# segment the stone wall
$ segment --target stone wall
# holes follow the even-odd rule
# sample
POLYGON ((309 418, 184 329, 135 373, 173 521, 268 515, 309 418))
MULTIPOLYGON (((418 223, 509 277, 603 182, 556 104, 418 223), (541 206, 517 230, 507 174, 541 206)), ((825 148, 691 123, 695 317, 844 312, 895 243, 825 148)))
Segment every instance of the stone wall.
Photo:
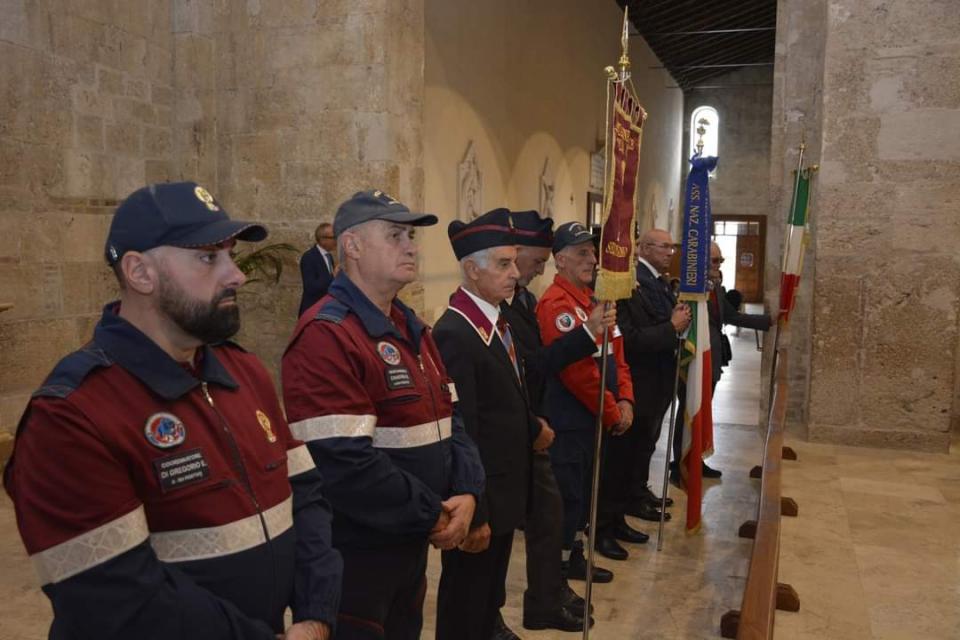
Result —
MULTIPOLYGON (((704 83, 707 87, 718 86, 723 88, 688 89, 684 97, 684 133, 683 176, 687 174, 691 129, 691 114, 699 106, 709 106, 717 109, 719 120, 719 161, 715 177, 710 182, 710 195, 713 214, 768 215, 770 206, 768 183, 770 164, 770 149, 773 67, 753 67, 742 69, 713 78, 704 83)), ((694 126, 693 139, 698 139, 694 126)))
MULTIPOLYGON (((315 224, 331 218, 337 204, 357 190, 380 186, 414 207, 422 206, 423 7, 420 0, 371 0, 366 2, 183 0, 99 0, 71 3, 44 1, 0 3, 0 226, 0 301, 16 305, 0 317, 0 434, 12 432, 29 395, 59 358, 87 340, 103 303, 116 295, 113 277, 102 261, 104 238, 116 202, 147 182, 193 178, 205 184, 235 217, 263 220, 271 227, 271 242, 291 242, 301 251, 311 245, 315 224)), ((274 373, 294 322, 301 288, 294 258, 278 287, 257 282, 244 291, 242 342, 260 355, 274 373)), ((422 288, 411 287, 407 298, 422 305, 422 288)))
MULTIPOLYGON (((879 0, 865 4, 856 0, 830 0, 821 23, 824 55, 818 71, 815 57, 801 66, 814 65, 805 74, 790 73, 790 49, 801 37, 810 3, 786 1, 784 15, 800 19, 779 33, 778 54, 787 50, 787 82, 780 105, 775 102, 775 139, 786 148, 791 147, 790 125, 810 113, 820 120, 819 142, 812 145, 811 160, 821 164, 811 210, 815 226, 802 295, 813 302, 812 319, 793 328, 810 358, 807 428, 812 440, 947 451, 950 421, 956 391, 957 331, 960 276, 957 254, 960 238, 954 195, 960 185, 960 92, 957 87, 960 34, 955 2, 948 0, 879 0), (788 135, 777 137, 778 116, 788 135), (800 110, 804 94, 814 107, 800 110)), ((789 189, 785 171, 780 171, 781 194, 789 189)))
POLYGON ((73 3, 41 1, 0 3, 0 229, 0 302, 13 302, 15 308, 0 315, 0 434, 12 431, 29 395, 61 356, 80 345, 88 336, 103 303, 115 294, 114 279, 103 263, 103 248, 109 217, 117 200, 145 182, 168 179, 172 172, 173 79, 172 75, 171 2, 159 0, 96 1, 73 3))

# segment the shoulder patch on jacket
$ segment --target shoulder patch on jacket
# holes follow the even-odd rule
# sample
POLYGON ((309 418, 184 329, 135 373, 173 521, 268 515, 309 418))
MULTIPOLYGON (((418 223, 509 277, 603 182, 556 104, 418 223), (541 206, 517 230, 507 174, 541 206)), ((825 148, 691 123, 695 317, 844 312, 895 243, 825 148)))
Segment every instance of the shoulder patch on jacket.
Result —
POLYGON ((340 324, 349 312, 349 308, 338 300, 332 299, 319 308, 315 319, 331 322, 336 324, 340 324))
POLYGON ((65 357, 58 363, 39 389, 33 393, 31 397, 50 397, 65 398, 78 388, 89 374, 96 369, 110 366, 114 363, 105 352, 91 343, 65 357))

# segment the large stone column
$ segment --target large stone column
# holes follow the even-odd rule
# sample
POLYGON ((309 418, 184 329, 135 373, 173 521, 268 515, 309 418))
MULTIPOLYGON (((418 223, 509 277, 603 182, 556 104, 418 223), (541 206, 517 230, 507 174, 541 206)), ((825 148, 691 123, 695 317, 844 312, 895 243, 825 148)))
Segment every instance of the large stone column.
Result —
MULTIPOLYGON (((318 222, 331 220, 337 205, 357 190, 381 187, 412 207, 422 207, 423 0, 377 0, 361 2, 324 2, 317 0, 253 0, 246 2, 177 0, 175 67, 179 91, 177 106, 177 154, 180 176, 196 176, 207 182, 235 217, 246 216, 267 222, 271 232, 269 242, 289 242, 302 252, 312 244, 313 231, 318 222)), ((292 260, 279 286, 251 285, 243 299, 244 329, 239 339, 275 370, 295 322, 301 287, 296 266, 292 260)), ((416 302, 418 287, 408 287, 409 291, 416 302)))
MULTIPOLYGON (((855 0, 828 0, 823 27, 823 64, 816 83, 806 91, 822 90, 820 145, 820 171, 812 205, 815 230, 802 296, 813 301, 812 320, 794 327, 810 356, 807 425, 811 440, 946 451, 955 389, 960 285, 957 250, 960 245, 955 196, 960 183, 960 95, 956 88, 960 50, 960 19, 951 0, 882 0, 866 3, 855 0)), ((800 3, 781 2, 787 16, 797 16, 800 3)), ((797 34, 788 31, 777 47, 793 46, 797 34)), ((782 116, 791 121, 790 105, 783 105, 782 116)))

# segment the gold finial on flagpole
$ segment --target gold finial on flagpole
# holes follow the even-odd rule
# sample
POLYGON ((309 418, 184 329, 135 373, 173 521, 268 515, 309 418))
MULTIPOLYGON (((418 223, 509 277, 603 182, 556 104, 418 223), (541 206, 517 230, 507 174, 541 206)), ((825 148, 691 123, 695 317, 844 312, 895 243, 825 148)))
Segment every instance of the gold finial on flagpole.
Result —
POLYGON ((629 45, 629 30, 628 7, 625 7, 622 29, 621 42, 621 56, 618 62, 619 70, 619 82, 625 82, 630 76, 630 63, 628 51, 629 45))
POLYGON ((709 120, 705 118, 700 118, 697 123, 699 125, 696 130, 699 137, 696 146, 698 155, 701 154, 704 146, 704 142, 703 138, 707 130, 706 126, 710 124, 709 120))

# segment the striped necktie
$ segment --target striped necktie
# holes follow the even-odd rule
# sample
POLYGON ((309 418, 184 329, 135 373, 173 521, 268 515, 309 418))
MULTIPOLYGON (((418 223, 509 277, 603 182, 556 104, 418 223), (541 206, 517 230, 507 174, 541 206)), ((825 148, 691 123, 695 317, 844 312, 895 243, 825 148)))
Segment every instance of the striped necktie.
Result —
POLYGON ((498 317, 497 326, 502 342, 506 349, 516 374, 519 380, 520 375, 516 352, 511 331, 505 317, 502 314, 498 317))

